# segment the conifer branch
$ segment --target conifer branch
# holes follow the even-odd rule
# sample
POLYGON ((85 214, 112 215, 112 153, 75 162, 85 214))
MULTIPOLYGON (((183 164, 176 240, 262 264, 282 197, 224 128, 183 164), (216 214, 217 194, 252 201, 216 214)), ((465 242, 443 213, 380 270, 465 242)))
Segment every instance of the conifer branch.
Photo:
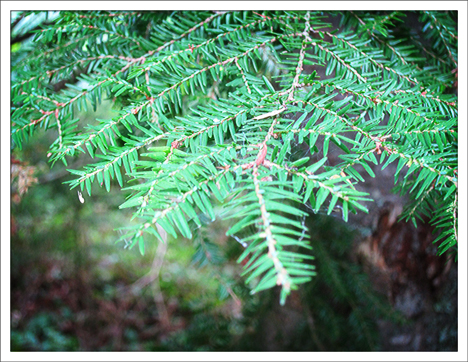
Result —
MULTIPOLYGON (((274 17, 270 19, 264 18, 238 27, 232 30, 225 32, 203 42, 178 51, 175 51, 156 62, 151 65, 153 67, 171 60, 175 57, 187 53, 193 54, 196 50, 214 43, 219 40, 231 36, 240 31, 259 24, 264 23, 268 20, 277 20, 281 22, 285 18, 290 18, 294 19, 296 17, 284 16, 279 17, 274 17)), ((153 50, 153 53, 150 52, 145 55, 146 58, 152 55, 157 52, 153 50)), ((149 70, 149 67, 144 69, 149 70)))
POLYGON ((136 44, 141 48, 141 45, 139 41, 130 37, 118 33, 114 31, 110 31, 106 29, 104 29, 91 25, 81 25, 82 27, 86 29, 90 29, 98 31, 103 33, 120 37, 127 40, 132 41, 136 44))
POLYGON ((260 207, 262 223, 263 223, 263 232, 264 236, 261 234, 266 240, 268 249, 268 257, 272 260, 276 273, 276 284, 282 286, 287 293, 289 293, 291 283, 289 274, 281 262, 278 257, 278 252, 276 248, 277 241, 274 238, 271 229, 271 225, 272 223, 266 208, 265 201, 262 195, 262 191, 260 187, 260 183, 258 171, 258 167, 255 163, 252 170, 253 181, 255 186, 255 191, 260 207))
POLYGON ((121 117, 114 121, 109 122, 105 125, 100 128, 97 132, 93 133, 89 133, 86 137, 79 141, 73 146, 69 147, 62 151, 57 151, 57 157, 61 157, 63 155, 69 155, 77 149, 96 138, 96 139, 102 134, 110 129, 120 123, 127 118, 133 115, 138 113, 141 109, 145 107, 152 102, 148 101, 139 106, 131 109, 131 111, 125 114, 121 117))
POLYGON ((427 11, 424 12, 424 13, 430 16, 436 25, 437 26, 442 28, 444 32, 440 31, 439 32, 443 38, 444 37, 444 33, 446 33, 456 40, 458 40, 458 37, 442 23, 435 17, 433 12, 427 11))
POLYGON ((58 68, 54 69, 47 70, 44 75, 40 75, 32 77, 19 83, 14 86, 21 86, 34 80, 39 80, 43 79, 47 77, 52 77, 56 73, 68 68, 72 68, 79 64, 82 64, 87 62, 91 62, 95 60, 108 59, 115 59, 124 60, 128 62, 133 63, 141 61, 141 58, 134 58, 121 56, 109 55, 99 55, 77 60, 69 64, 64 65, 58 68))
POLYGON ((435 60, 443 63, 446 65, 450 64, 449 63, 443 59, 439 57, 435 54, 429 50, 425 48, 423 44, 413 36, 410 36, 410 39, 415 43, 427 54, 435 60))
POLYGON ((311 37, 307 35, 306 38, 310 45, 317 47, 328 54, 329 54, 346 68, 352 73, 361 81, 366 84, 367 80, 363 77, 351 66, 345 61, 335 52, 327 48, 316 42, 314 42, 311 37))
MULTIPOLYGON (((290 175, 296 175, 302 178, 307 181, 311 180, 310 176, 312 175, 305 174, 297 171, 291 168, 286 165, 280 165, 270 161, 265 161, 264 164, 267 167, 274 167, 280 170, 283 170, 287 171, 290 175)), ((348 201, 349 197, 345 195, 340 191, 336 191, 333 187, 327 185, 323 182, 316 180, 314 180, 314 184, 315 183, 321 188, 326 190, 331 194, 343 199, 344 200, 348 201)))
POLYGON ((249 94, 251 94, 252 93, 247 80, 243 70, 242 71, 242 67, 239 64, 237 57, 235 60, 235 63, 241 74, 245 85, 249 94))
POLYGON ((395 16, 402 14, 398 11, 393 11, 393 12, 382 18, 377 21, 379 22, 375 22, 372 28, 372 31, 375 31, 377 26, 377 25, 381 25, 387 23, 388 21, 391 25, 391 19, 397 17, 395 16))
POLYGON ((217 13, 207 18, 194 26, 182 34, 178 37, 166 43, 159 47, 155 50, 148 52, 148 55, 152 55, 157 52, 159 52, 162 50, 187 36, 191 33, 203 26, 204 24, 208 24, 210 22, 214 19, 227 13, 228 12, 224 12, 220 13, 217 13))
POLYGON ((38 60, 42 57, 58 52, 58 51, 80 42, 81 41, 88 39, 93 36, 90 34, 72 40, 62 45, 58 45, 57 47, 41 52, 35 57, 29 58, 31 57, 26 58, 28 63, 33 63, 33 62, 38 60))
MULTIPOLYGON (((194 187, 188 191, 184 193, 174 200, 172 200, 172 204, 161 211, 156 211, 153 216, 151 223, 154 224, 159 220, 164 218, 168 213, 175 209, 180 207, 180 204, 184 203, 188 197, 192 195, 195 192, 201 189, 202 186, 207 184, 211 181, 215 180, 226 174, 230 170, 225 170, 209 177, 203 181, 198 184, 198 186, 194 187)), ((151 225, 147 223, 142 226, 146 229, 151 225)), ((141 235, 142 227, 139 233, 136 233, 141 235)), ((239 167, 234 167, 233 170, 234 170, 239 167)))
POLYGON ((457 179, 444 173, 413 157, 399 151, 395 148, 391 149, 393 148, 386 147, 385 150, 390 154, 394 154, 403 159, 408 161, 407 162, 406 164, 409 168, 413 163, 419 167, 422 168, 426 169, 438 175, 438 176, 446 179, 452 183, 457 187, 458 187, 457 179))
MULTIPOLYGON (((410 78, 404 75, 399 73, 393 69, 383 65, 382 63, 378 62, 371 56, 370 56, 363 51, 358 49, 355 45, 343 38, 329 32, 325 32, 311 29, 312 32, 324 35, 325 34, 332 38, 336 39, 336 40, 341 42, 356 51, 357 51, 372 63, 379 68, 384 69, 395 74, 400 77, 405 79, 409 82, 413 84, 418 84, 418 81, 410 78)), ((381 42, 387 46, 399 57, 403 64, 407 64, 403 57, 395 51, 395 49, 386 43, 381 42)), ((369 34, 374 38, 380 41, 381 40, 377 38, 368 30, 369 34)))
POLYGON ((83 183, 88 179, 94 178, 95 175, 101 172, 104 172, 110 168, 117 163, 119 163, 122 159, 126 157, 130 154, 144 147, 146 147, 155 142, 168 136, 170 133, 165 133, 153 137, 149 137, 142 142, 135 146, 124 151, 116 156, 109 162, 103 165, 98 166, 95 171, 86 174, 76 180, 79 184, 83 183))
POLYGON ((432 186, 426 191, 424 193, 418 200, 407 214, 410 219, 416 213, 421 204, 423 204, 428 196, 433 191, 435 187, 435 183, 434 182, 430 185, 432 186))
POLYGON ((373 178, 375 168, 396 164, 395 183, 412 201, 401 216, 414 221, 424 213, 441 233, 435 238, 440 254, 457 248, 458 166, 458 96, 452 93, 458 74, 448 64, 457 64, 457 31, 452 15, 439 12, 419 13, 421 33, 436 46, 422 46, 407 27, 402 27, 403 39, 393 30, 405 12, 334 13, 343 24, 335 29, 323 11, 214 12, 60 12, 57 23, 43 24, 43 30, 36 35, 33 51, 21 46, 12 55, 12 80, 11 135, 13 147, 20 147, 41 127, 46 131, 57 126, 56 140, 50 144, 49 160, 52 164, 86 152, 100 161, 69 172, 76 176, 69 186, 85 188, 91 196, 94 181, 108 190, 116 183, 129 195, 120 208, 132 208, 134 222, 123 237, 144 252, 148 237, 164 242, 161 232, 192 238, 192 226, 204 227, 199 216, 237 220, 226 233, 240 239, 244 248, 239 261, 247 259, 243 270, 254 292, 280 285, 282 304, 291 290, 315 276, 314 267, 306 262, 314 257, 302 250, 309 248, 303 211, 300 206, 305 204, 314 212, 341 210, 345 222, 350 212, 367 212, 364 202, 373 201, 359 187, 365 180, 361 168, 373 178), (84 125, 82 112, 101 105, 109 97, 118 114, 84 125), (420 68, 427 56, 428 64, 420 68))
MULTIPOLYGON (((369 29, 365 29, 369 36, 391 50, 393 54, 395 54, 402 63, 403 64, 407 64, 407 62, 401 54, 393 47, 389 43, 384 41, 378 37, 371 31, 369 29)), ((421 84, 415 79, 411 79, 401 74, 398 74, 395 70, 391 68, 385 67, 381 65, 380 67, 387 70, 392 72, 404 78, 408 81, 413 84, 421 84)), ((361 19, 353 12, 351 12, 358 20, 362 25, 366 26, 365 22, 361 19)), ((424 71, 420 67, 413 62, 410 62, 415 68, 421 72, 424 71)), ((435 80, 437 80, 432 74, 428 74, 435 80)), ((390 17, 385 17, 386 20, 390 19, 390 17)), ((372 29, 375 30, 375 24, 372 29)), ((447 83, 443 85, 448 86, 447 83)))
POLYGON ((305 40, 307 39, 310 28, 310 22, 309 24, 310 16, 310 12, 308 11, 305 16, 305 28, 303 33, 304 37, 300 51, 298 63, 296 69, 296 74, 294 78, 293 83, 289 91, 288 101, 290 101, 294 99, 294 92, 298 86, 299 82, 299 78, 302 72, 303 68, 303 64, 305 53, 306 46, 306 42, 305 40))

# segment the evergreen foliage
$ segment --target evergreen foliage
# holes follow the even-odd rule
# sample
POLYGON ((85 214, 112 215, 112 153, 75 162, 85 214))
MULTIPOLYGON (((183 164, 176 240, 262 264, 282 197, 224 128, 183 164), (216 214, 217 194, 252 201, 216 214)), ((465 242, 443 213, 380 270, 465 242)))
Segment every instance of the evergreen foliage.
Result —
POLYGON ((240 258, 248 281, 255 282, 254 293, 280 284, 282 304, 290 291, 316 274, 309 253, 303 250, 308 247, 305 204, 316 213, 340 209, 346 222, 349 212, 366 212, 365 202, 372 200, 359 189, 363 171, 374 177, 370 164, 381 165, 398 164, 395 179, 399 190, 412 199, 401 217, 414 222, 424 214, 441 230, 436 240, 440 253, 457 251, 457 47, 456 12, 335 12, 305 11, 87 12, 61 12, 34 30, 21 28, 29 21, 46 18, 43 13, 24 12, 14 21, 16 28, 36 34, 27 42, 12 44, 11 138, 14 147, 20 147, 41 128, 58 135, 50 147, 50 163, 65 162, 87 152, 95 161, 78 170, 68 170, 76 176, 69 185, 91 195, 93 183, 109 189, 114 183, 130 194, 121 208, 133 208, 136 221, 128 225, 122 238, 130 249, 137 245, 144 254, 146 241, 156 238, 162 243, 161 228, 171 235, 191 238, 193 230, 216 218, 236 220, 228 232, 246 247, 240 258), (79 111, 98 106, 106 99, 112 100, 116 116, 85 125, 76 117, 79 111), (339 163, 331 164, 330 153, 339 148, 339 163), (406 18, 417 18, 421 26, 410 28, 406 18), (300 146, 308 153, 297 156, 300 146))

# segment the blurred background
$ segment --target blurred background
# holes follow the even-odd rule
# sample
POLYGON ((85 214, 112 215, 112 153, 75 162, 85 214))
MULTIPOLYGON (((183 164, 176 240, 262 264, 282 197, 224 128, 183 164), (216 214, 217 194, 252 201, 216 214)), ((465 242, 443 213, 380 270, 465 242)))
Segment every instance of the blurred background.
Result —
MULTIPOLYGON (((252 295, 242 276, 242 265, 235 262, 244 249, 236 240, 225 235, 228 225, 217 221, 197 230, 192 240, 168 237, 166 245, 155 240, 147 242, 145 255, 141 256, 137 248, 126 250, 124 242, 116 243, 120 235, 116 229, 131 223, 131 209, 118 209, 126 197, 115 182, 109 193, 95 186, 92 198, 85 194, 81 203, 76 189, 72 190, 64 183, 73 177, 65 169, 79 169, 91 160, 82 155, 66 167, 61 163, 51 168, 46 154, 56 135, 38 130, 37 135, 19 151, 14 149, 11 156, 11 351, 454 351, 458 349, 457 266, 447 255, 438 258, 431 227, 426 224, 417 227, 397 220, 405 200, 391 192, 395 170, 391 165, 382 171, 374 167, 375 178, 367 177, 360 190, 368 192, 376 202, 368 204, 369 214, 354 215, 347 224, 340 217, 310 214, 303 222, 309 227, 318 276, 289 296, 285 307, 279 306, 279 292, 275 289, 252 295)), ((90 111, 77 116, 83 124, 94 124, 96 118, 105 119, 112 117, 111 103, 104 103, 94 112, 90 111)), ((28 24, 13 33, 12 51, 28 44, 22 36, 36 24, 28 24)), ((336 154, 331 149, 329 163, 338 162, 336 154)), ((12 25, 19 24, 13 17, 12 25)))

